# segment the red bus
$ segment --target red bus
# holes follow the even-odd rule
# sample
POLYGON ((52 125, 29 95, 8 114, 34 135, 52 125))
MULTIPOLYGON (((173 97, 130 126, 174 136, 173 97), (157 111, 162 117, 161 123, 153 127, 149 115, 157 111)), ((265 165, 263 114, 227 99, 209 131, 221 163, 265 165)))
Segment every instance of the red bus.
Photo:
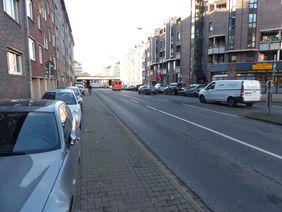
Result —
POLYGON ((112 83, 112 90, 119 91, 122 89, 122 81, 120 80, 113 80, 112 83))

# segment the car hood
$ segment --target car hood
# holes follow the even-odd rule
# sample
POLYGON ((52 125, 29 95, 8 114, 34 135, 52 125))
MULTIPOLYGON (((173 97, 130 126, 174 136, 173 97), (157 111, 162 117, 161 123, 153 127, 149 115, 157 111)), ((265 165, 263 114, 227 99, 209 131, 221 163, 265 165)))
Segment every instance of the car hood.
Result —
POLYGON ((16 156, 0 157, 0 171, 1 169, 0 178, 0 201, 1 211, 42 211, 43 208, 50 193, 55 181, 62 163, 62 158, 59 150, 50 152, 37 154, 16 156))
POLYGON ((68 105, 68 106, 73 114, 75 111, 77 113, 79 110, 79 106, 77 105, 68 105))

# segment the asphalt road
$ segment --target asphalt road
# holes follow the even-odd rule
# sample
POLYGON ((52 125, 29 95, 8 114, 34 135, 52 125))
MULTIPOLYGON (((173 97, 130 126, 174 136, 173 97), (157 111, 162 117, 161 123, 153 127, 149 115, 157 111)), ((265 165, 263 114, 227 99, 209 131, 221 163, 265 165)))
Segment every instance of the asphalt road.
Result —
MULTIPOLYGON (((258 103, 252 107, 240 106, 233 108, 216 104, 201 104, 196 98, 176 96, 156 95, 139 95, 135 92, 123 91, 119 92, 103 89, 93 91, 148 147, 153 150, 158 157, 191 189, 214 211, 282 211, 282 127, 271 124, 245 118, 244 113, 252 111, 266 111, 265 103, 258 103)), ((274 104, 273 111, 281 112, 282 104, 274 104)))

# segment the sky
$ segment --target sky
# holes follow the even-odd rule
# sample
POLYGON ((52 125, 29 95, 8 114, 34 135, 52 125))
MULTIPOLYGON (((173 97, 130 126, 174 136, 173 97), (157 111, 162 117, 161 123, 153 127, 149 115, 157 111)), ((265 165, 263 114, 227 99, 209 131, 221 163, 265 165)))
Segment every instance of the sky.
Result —
POLYGON ((118 61, 131 49, 142 42, 147 40, 147 37, 152 36, 155 28, 160 28, 164 26, 164 23, 168 21, 170 17, 187 17, 189 0, 105 0, 65 0, 65 2, 72 29, 75 44, 74 49, 74 59, 82 63, 83 71, 92 74, 97 74, 104 68, 118 61))

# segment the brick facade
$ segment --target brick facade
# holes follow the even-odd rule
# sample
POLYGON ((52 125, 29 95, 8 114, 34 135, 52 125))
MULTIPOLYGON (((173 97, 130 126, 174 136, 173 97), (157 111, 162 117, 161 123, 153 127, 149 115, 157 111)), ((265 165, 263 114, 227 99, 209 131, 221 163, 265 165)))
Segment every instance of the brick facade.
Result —
POLYGON ((4 11, 3 1, 0 1, 0 91, 0 99, 11 98, 30 98, 30 88, 29 83, 30 79, 28 66, 27 51, 26 25, 25 12, 25 1, 16 1, 18 5, 18 20, 14 20, 8 13, 4 11), (8 67, 7 52, 8 50, 18 54, 22 58, 20 59, 21 69, 21 73, 17 74, 9 73, 8 71, 8 67))
POLYGON ((73 49, 74 43, 66 9, 64 4, 64 0, 43 0, 11 1, 5 2, 7 4, 12 4, 17 12, 9 11, 10 5, 4 5, 4 1, 0 1, 0 90, 6 92, 0 92, 0 98, 29 98, 40 99, 42 95, 47 89, 56 87, 61 75, 57 73, 57 58, 60 58, 60 70, 64 70, 64 76, 70 86, 74 82, 73 59, 73 49), (45 64, 48 61, 53 61, 55 66, 52 73, 46 73, 45 64), (55 16, 64 20, 63 24, 58 23, 56 28, 55 16), (64 43, 65 44, 56 46, 57 40, 64 43), (64 36, 55 36, 64 32, 64 36), (34 49, 30 47, 34 45, 34 49))

